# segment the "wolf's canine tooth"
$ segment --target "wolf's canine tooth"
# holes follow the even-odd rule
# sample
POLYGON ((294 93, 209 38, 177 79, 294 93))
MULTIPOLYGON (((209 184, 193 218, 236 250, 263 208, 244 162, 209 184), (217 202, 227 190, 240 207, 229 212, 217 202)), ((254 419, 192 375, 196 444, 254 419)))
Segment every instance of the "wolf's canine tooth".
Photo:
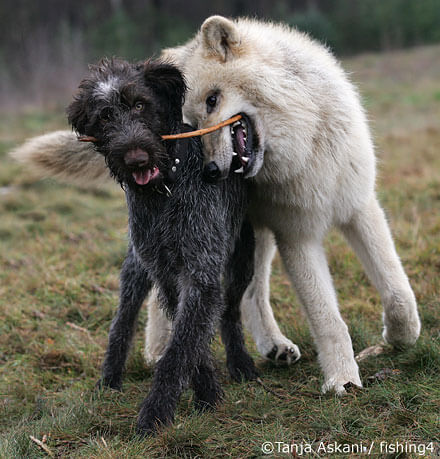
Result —
POLYGON ((236 173, 243 173, 244 172, 244 168, 242 166, 241 168, 234 171, 236 173))

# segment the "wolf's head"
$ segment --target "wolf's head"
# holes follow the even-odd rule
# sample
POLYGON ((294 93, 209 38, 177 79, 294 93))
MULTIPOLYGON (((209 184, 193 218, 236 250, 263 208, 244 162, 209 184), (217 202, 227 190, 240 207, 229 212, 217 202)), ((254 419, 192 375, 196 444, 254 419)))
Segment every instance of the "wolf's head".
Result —
POLYGON ((188 44, 181 47, 165 50, 164 55, 178 65, 188 79, 188 86, 190 90, 187 94, 184 110, 184 114, 189 124, 202 128, 210 126, 237 114, 242 114, 242 119, 230 127, 212 133, 203 137, 206 167, 212 169, 217 167, 221 178, 226 178, 232 165, 236 172, 243 172, 245 177, 251 177, 257 174, 262 164, 264 151, 264 133, 258 107, 263 103, 254 83, 261 76, 252 73, 256 65, 251 65, 252 55, 247 48, 238 28, 234 22, 220 16, 213 16, 206 20, 196 38, 188 44))
POLYGON ((94 137, 94 143, 97 151, 103 154, 113 176, 122 184, 138 187, 142 187, 163 177, 163 172, 169 169, 172 159, 160 136, 177 131, 182 123, 182 107, 185 90, 185 85, 182 75, 176 67, 160 61, 149 61, 138 64, 130 64, 124 60, 102 60, 97 66, 92 67, 90 76, 82 81, 75 99, 67 109, 69 121, 79 134, 94 137))

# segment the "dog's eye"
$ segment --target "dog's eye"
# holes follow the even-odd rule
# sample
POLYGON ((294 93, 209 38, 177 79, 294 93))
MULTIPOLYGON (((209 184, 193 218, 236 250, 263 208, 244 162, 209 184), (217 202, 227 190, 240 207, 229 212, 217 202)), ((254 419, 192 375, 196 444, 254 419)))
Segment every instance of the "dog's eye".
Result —
POLYGON ((110 121, 110 118, 111 114, 109 109, 106 109, 102 110, 99 116, 99 121, 101 124, 105 124, 110 121))
POLYGON ((217 104, 218 98, 217 94, 211 94, 211 95, 207 97, 206 101, 207 111, 209 113, 211 113, 217 104))
POLYGON ((137 101, 134 106, 134 108, 138 111, 142 111, 144 110, 144 106, 145 106, 143 102, 139 101, 137 101))

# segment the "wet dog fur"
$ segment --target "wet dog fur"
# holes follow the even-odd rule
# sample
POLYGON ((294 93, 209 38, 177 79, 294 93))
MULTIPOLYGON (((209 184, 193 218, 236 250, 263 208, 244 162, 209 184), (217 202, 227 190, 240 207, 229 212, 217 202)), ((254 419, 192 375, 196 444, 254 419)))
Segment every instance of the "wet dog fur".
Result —
POLYGON ((237 380, 255 378, 257 373, 252 360, 245 348, 240 319, 240 301, 253 273, 254 238, 252 228, 245 218, 247 195, 243 177, 233 173, 227 180, 216 184, 207 183, 203 176, 203 158, 200 140, 194 139, 164 142, 160 135, 190 129, 182 123, 182 106, 186 84, 176 67, 160 61, 132 64, 117 60, 106 60, 101 62, 81 84, 75 100, 68 108, 69 121, 78 134, 96 137, 95 148, 104 157, 110 171, 125 191, 129 214, 129 247, 120 276, 120 304, 111 326, 100 386, 121 390, 123 371, 141 305, 154 284, 159 290, 160 303, 172 321, 171 339, 156 366, 151 391, 141 405, 137 426, 138 434, 152 434, 162 425, 171 424, 181 392, 190 384, 194 391, 196 408, 201 409, 215 407, 223 393, 216 376, 209 344, 219 324, 227 356, 227 366, 232 377, 237 380))

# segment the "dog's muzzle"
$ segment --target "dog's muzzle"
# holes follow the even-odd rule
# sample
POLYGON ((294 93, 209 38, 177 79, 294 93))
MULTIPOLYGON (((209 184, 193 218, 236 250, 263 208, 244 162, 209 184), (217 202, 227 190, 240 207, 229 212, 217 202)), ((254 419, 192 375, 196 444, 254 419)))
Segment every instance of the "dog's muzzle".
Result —
POLYGON ((150 158, 149 157, 148 153, 143 150, 139 148, 135 148, 137 149, 129 150, 124 156, 124 161, 127 166, 138 167, 143 167, 147 166, 150 158))

